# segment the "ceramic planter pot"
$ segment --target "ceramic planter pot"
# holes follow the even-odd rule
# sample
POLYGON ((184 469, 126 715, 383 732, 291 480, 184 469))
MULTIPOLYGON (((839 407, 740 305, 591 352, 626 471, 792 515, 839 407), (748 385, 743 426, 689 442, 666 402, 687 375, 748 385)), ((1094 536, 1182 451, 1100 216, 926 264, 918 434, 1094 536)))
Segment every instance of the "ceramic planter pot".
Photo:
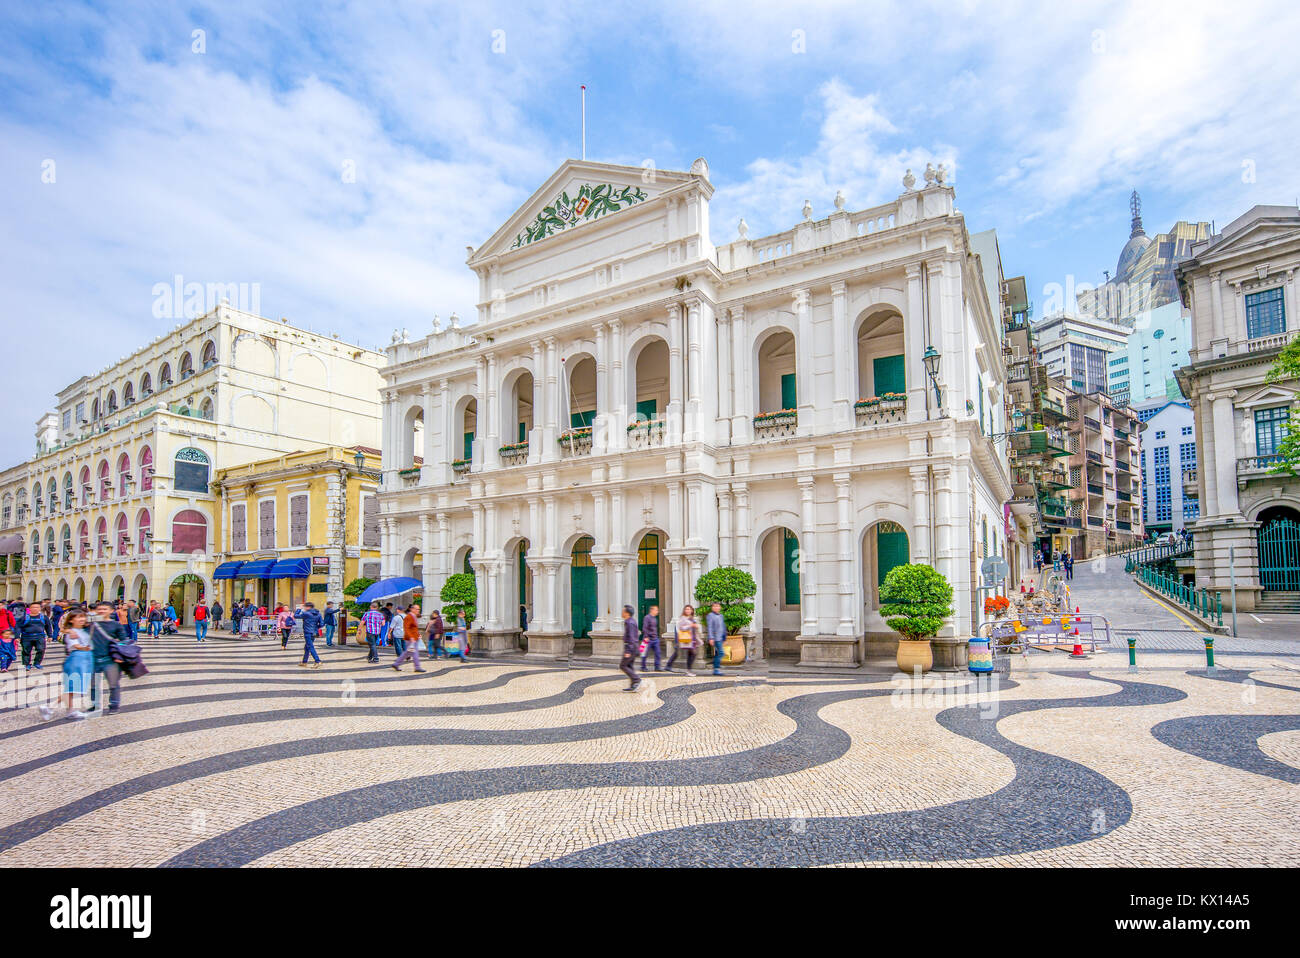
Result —
POLYGON ((723 665, 737 665, 743 663, 746 658, 746 651, 744 637, 739 634, 727 635, 723 643, 724 653, 722 661, 723 665))
POLYGON ((931 670, 933 663, 933 658, 930 640, 927 638, 914 640, 904 639, 899 639, 896 657, 897 668, 903 673, 912 674, 918 665, 923 673, 931 670))

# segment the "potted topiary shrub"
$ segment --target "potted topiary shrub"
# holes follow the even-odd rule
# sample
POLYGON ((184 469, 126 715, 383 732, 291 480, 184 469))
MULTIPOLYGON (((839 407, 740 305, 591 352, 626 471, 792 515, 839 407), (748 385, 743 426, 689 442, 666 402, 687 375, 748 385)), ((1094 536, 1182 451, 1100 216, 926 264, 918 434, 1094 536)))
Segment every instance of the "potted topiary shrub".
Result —
POLYGON ((926 672, 934 665, 930 641, 942 625, 944 619, 952 615, 953 588, 944 577, 929 565, 909 564, 895 567, 887 575, 880 589, 881 613, 889 627, 901 634, 895 661, 902 672, 912 672, 916 667, 926 672))
POLYGON ((448 577, 440 592, 442 618, 450 625, 454 625, 457 615, 463 614, 468 625, 473 622, 476 616, 476 584, 474 575, 470 573, 457 573, 448 577))
POLYGON ((706 615, 714 602, 720 603, 728 637, 724 643, 724 664, 740 664, 746 657, 744 639, 741 633, 753 620, 754 605, 750 600, 755 596, 757 589, 754 579, 748 572, 732 567, 720 567, 711 570, 700 577, 696 584, 695 595, 701 615, 706 615))

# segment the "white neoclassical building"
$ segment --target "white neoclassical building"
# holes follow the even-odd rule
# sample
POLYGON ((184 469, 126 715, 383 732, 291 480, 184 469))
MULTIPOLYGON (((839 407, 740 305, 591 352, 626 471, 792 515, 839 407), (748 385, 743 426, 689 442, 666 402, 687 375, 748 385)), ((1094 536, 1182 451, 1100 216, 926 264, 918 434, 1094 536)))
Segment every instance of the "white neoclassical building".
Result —
POLYGON ((975 573, 981 556, 1004 552, 1010 484, 998 434, 1004 432, 1000 307, 989 305, 984 269, 940 172, 883 206, 850 213, 840 196, 822 219, 805 203, 802 221, 780 234, 751 239, 742 220, 736 241, 716 248, 710 239, 708 166, 700 159, 685 173, 570 160, 467 260, 480 279, 477 322, 439 327, 421 339, 395 333, 384 374, 382 558, 385 575, 418 575, 434 597, 452 572, 472 570, 478 583, 477 647, 488 654, 515 648, 523 631, 530 656, 562 656, 590 638, 596 657, 616 654, 622 606, 660 605, 664 620, 690 602, 697 577, 718 564, 749 569, 759 586, 750 649, 756 656, 798 653, 806 664, 860 663, 871 640, 893 641, 879 613, 878 587, 887 569, 906 561, 932 563, 955 585, 956 611, 937 657, 957 660, 975 617, 975 573), (937 383, 931 384, 922 358, 937 352, 937 383))

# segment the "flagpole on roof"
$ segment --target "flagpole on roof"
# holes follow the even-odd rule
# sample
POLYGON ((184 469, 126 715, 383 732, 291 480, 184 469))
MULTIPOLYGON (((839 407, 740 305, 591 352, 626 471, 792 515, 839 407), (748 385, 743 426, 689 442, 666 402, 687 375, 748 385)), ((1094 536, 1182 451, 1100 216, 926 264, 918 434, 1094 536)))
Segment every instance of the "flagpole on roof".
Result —
POLYGON ((586 88, 584 84, 581 87, 581 157, 585 162, 586 156, 586 131, 585 108, 585 94, 586 88))

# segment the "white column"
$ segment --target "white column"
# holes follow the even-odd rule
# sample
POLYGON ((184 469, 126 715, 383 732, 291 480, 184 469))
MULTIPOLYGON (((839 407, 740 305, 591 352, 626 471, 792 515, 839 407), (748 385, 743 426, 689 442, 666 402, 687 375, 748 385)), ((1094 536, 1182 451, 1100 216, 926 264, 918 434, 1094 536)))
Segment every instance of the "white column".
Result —
POLYGON ((724 566, 731 566, 735 564, 733 558, 732 518, 733 500, 732 494, 726 486, 719 486, 717 493, 717 498, 719 521, 719 565, 724 566))
POLYGON ((745 307, 741 305, 730 309, 732 333, 731 352, 733 370, 731 388, 733 398, 732 419, 732 444, 742 444, 752 440, 753 393, 750 382, 751 367, 749 334, 745 307))
POLYGON ((927 264, 930 311, 930 329, 934 347, 941 353, 939 377, 941 389, 940 394, 940 406, 935 415, 942 415, 944 409, 951 408, 954 400, 945 384, 960 382, 959 371, 964 370, 967 359, 964 354, 964 342, 959 330, 954 333, 953 324, 960 321, 960 317, 953 318, 948 315, 944 293, 944 266, 942 262, 931 262, 927 264))
POLYGON ((926 420, 926 404, 930 389, 922 359, 927 343, 923 320, 924 312, 920 265, 910 265, 906 267, 908 312, 904 319, 904 352, 905 386, 907 394, 907 420, 913 422, 926 420))
POLYGON ((801 498, 801 526, 799 548, 801 599, 801 635, 812 636, 820 633, 817 611, 816 560, 816 520, 815 479, 809 475, 798 479, 801 498))
POLYGON ((750 526, 748 488, 747 483, 732 483, 731 488, 735 504, 735 533, 734 562, 736 567, 754 574, 756 570, 750 544, 750 526))
POLYGON ((435 517, 426 513, 420 516, 422 564, 422 577, 424 596, 424 607, 421 612, 427 614, 431 607, 430 603, 437 600, 439 586, 438 582, 439 556, 436 550, 435 539, 435 517))
POLYGON ((932 564, 929 531, 929 511, 928 507, 929 489, 926 467, 913 467, 910 472, 912 495, 913 534, 909 543, 911 562, 919 564, 932 564))
POLYGON ((846 473, 836 473, 833 478, 836 490, 837 516, 838 580, 839 602, 837 636, 852 636, 856 634, 854 623, 854 597, 857 591, 853 578, 852 568, 853 538, 852 521, 851 476, 846 473))
POLYGON ((697 297, 687 302, 684 320, 687 346, 686 367, 686 380, 687 398, 685 438, 691 442, 700 438, 702 409, 704 345, 701 313, 703 305, 697 297))
MULTIPOLYGON (((593 327, 595 332, 596 344, 596 415, 606 413, 609 408, 608 398, 609 382, 608 370, 609 362, 610 335, 604 323, 596 323, 593 327)), ((568 411, 563 411, 561 429, 569 428, 568 411)), ((565 390, 566 395, 572 404, 571 390, 565 390)))
MULTIPOLYGON (((396 475, 401 466, 400 424, 397 405, 398 393, 394 390, 386 390, 383 394, 381 433, 385 443, 381 458, 383 473, 383 484, 385 488, 393 488, 396 484, 396 475)), ((98 482, 92 475, 92 482, 98 482)))
MULTIPOLYGON (((1233 399, 1236 394, 1236 389, 1212 394, 1214 457, 1218 497, 1218 514, 1224 516, 1237 516, 1240 512, 1236 477, 1237 461, 1235 436, 1233 399)), ((1149 500, 1154 504, 1153 493, 1149 493, 1149 500)), ((1171 472, 1175 466, 1171 463, 1171 472)))
POLYGON ((801 435, 810 435, 814 430, 815 400, 816 392, 814 380, 815 373, 814 338, 810 293, 807 288, 796 289, 793 298, 793 306, 796 319, 796 364, 798 417, 797 432, 801 435))
POLYGON ((482 470, 487 462, 486 451, 487 443, 485 427, 488 415, 487 388, 487 359, 481 356, 476 362, 476 422, 472 447, 473 471, 482 470))
POLYGON ((684 415, 682 361, 683 320, 681 308, 675 304, 667 308, 667 313, 669 364, 669 400, 667 412, 666 432, 670 442, 679 440, 682 434, 682 420, 684 415))
POLYGON ((833 384, 834 394, 832 412, 833 427, 838 430, 851 428, 854 418, 853 405, 857 397, 851 394, 856 391, 856 383, 851 383, 851 371, 857 368, 857 352, 856 343, 852 341, 849 320, 847 313, 847 286, 842 280, 831 284, 832 304, 832 334, 836 360, 833 365, 833 384))
MULTIPOLYGON (((498 392, 499 388, 498 375, 498 363, 496 355, 490 352, 486 357, 486 408, 481 415, 486 418, 486 441, 484 451, 485 469, 494 469, 500 465, 499 448, 501 444, 500 429, 501 416, 498 392)), ((484 418, 479 418, 479 426, 483 426, 484 418)))
POLYGON ((446 378, 439 381, 439 398, 438 402, 439 428, 442 437, 440 457, 433 473, 433 481, 437 484, 445 484, 451 481, 451 472, 450 465, 452 461, 461 458, 463 439, 457 430, 454 420, 454 411, 452 407, 450 384, 446 378))
POLYGON ((953 534, 952 522, 953 518, 951 489, 952 481, 951 468, 945 465, 935 468, 935 514, 936 518, 934 560, 931 564, 952 584, 953 558, 952 550, 953 534))
POLYGON ((439 453, 439 443, 441 436, 438 426, 437 403, 438 393, 433 382, 429 381, 423 384, 421 391, 423 410, 423 446, 421 453, 423 461, 420 474, 422 484, 433 482, 437 464, 444 458, 439 453))
MULTIPOLYGON (((732 327, 731 312, 725 311, 719 313, 716 317, 718 348, 715 376, 718 407, 718 420, 720 424, 725 420, 729 425, 734 412, 735 390, 733 377, 732 340, 732 327)), ((726 442, 729 429, 720 429, 719 442, 726 442)))

